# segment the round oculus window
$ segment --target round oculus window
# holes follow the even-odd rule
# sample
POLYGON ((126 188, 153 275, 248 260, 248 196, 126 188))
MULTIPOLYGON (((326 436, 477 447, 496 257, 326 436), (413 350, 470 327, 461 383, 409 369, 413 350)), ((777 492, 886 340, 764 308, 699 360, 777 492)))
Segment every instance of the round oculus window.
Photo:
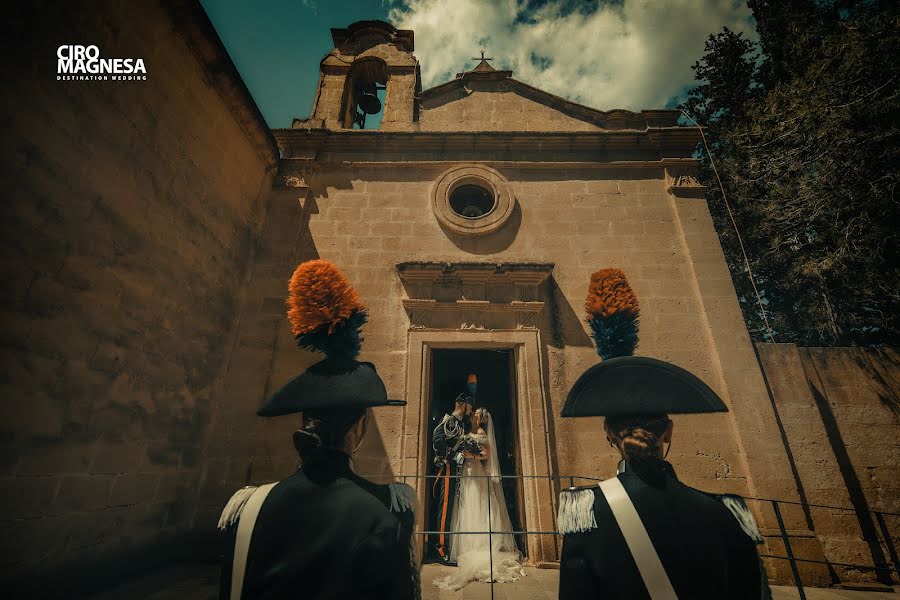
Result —
POLYGON ((496 204, 496 199, 492 191, 479 185, 469 184, 462 184, 452 191, 448 198, 450 206, 454 213, 462 217, 469 219, 478 219, 490 213, 494 208, 496 204))
POLYGON ((507 180, 496 170, 486 166, 471 163, 451 167, 437 178, 430 191, 432 210, 441 226, 454 234, 472 236, 483 235, 499 230, 511 216, 515 203, 511 188, 507 180))

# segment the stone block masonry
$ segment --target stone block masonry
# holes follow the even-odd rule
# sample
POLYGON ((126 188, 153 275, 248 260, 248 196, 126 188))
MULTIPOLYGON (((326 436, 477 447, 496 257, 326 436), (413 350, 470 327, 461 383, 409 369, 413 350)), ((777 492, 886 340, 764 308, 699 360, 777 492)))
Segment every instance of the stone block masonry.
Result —
MULTIPOLYGON (((760 344, 757 348, 785 434, 803 501, 808 504, 807 519, 822 545, 825 557, 832 562, 885 567, 892 563, 891 551, 876 513, 880 513, 895 550, 900 542, 900 449, 897 442, 900 432, 898 356, 894 349, 826 348, 799 348, 792 344, 760 344), (821 507, 842 507, 846 510, 837 510, 821 507)), ((876 570, 834 567, 835 576, 842 581, 877 581, 876 570)))
MULTIPOLYGON (((102 1, 15 8, 12 22, 29 24, 4 92, 4 140, 0 170, 8 185, 2 209, 0 263, 4 281, 0 295, 0 536, 0 583, 42 580, 43 590, 58 568, 81 566, 122 567, 123 577, 138 556, 151 563, 170 550, 164 544, 190 533, 205 472, 204 445, 233 337, 245 281, 255 248, 276 158, 275 145, 200 7, 182 2, 132 4, 102 1), (55 81, 55 45, 74 40, 97 45, 106 56, 141 56, 147 65, 148 82, 55 81)), ((91 583, 72 578, 70 591, 91 583)))
MULTIPOLYGON (((431 472, 427 463, 430 348, 514 350, 515 404, 521 472, 538 476, 523 487, 524 526, 539 531, 553 528, 556 475, 606 477, 617 460, 603 438, 600 419, 563 420, 557 416, 572 382, 597 359, 581 309, 591 272, 603 267, 623 268, 642 305, 639 353, 667 360, 693 371, 724 398, 730 413, 676 417, 676 442, 670 457, 683 481, 708 491, 851 506, 838 516, 792 506, 783 512, 795 551, 802 557, 859 563, 886 551, 874 524, 858 517, 867 507, 897 513, 896 354, 862 355, 855 351, 759 347, 759 367, 696 173, 696 130, 676 126, 677 111, 600 111, 551 96, 512 79, 511 72, 485 68, 420 93, 411 33, 371 23, 364 38, 346 45, 357 29, 333 30, 337 53, 326 58, 314 113, 291 128, 269 132, 199 4, 181 0, 140 3, 82 0, 49 7, 18 6, 10 20, 31 25, 8 33, 20 55, 3 100, 5 132, 0 174, 9 182, 0 220, 2 285, 0 299, 0 587, 40 596, 71 596, 153 568, 165 560, 215 559, 202 540, 212 538, 219 511, 236 488, 288 477, 299 463, 289 438, 297 419, 256 419, 261 400, 322 356, 298 350, 284 315, 287 283, 296 264, 314 258, 332 259, 356 286, 369 310, 362 356, 376 364, 391 397, 406 398, 408 406, 379 408, 353 464, 357 472, 380 481, 431 472), (515 203, 499 228, 477 235, 443 225, 432 208, 434 183, 448 168, 490 169, 515 203), (78 38, 111 55, 141 57, 148 67, 147 83, 55 81, 55 45, 78 38), (390 76, 381 131, 346 131, 341 119, 352 57, 382 60, 390 76), (489 290, 476 263, 543 273, 540 284, 502 278, 489 290), (446 265, 439 280, 400 279, 400 265, 446 265)), ((558 559, 558 545, 549 537, 529 546, 529 561, 545 566, 558 559)), ((756 510, 771 554, 783 554, 772 512, 756 510)), ((866 578, 814 568, 802 572, 808 581, 866 578)), ((784 563, 768 563, 774 580, 790 577, 784 563)), ((420 500, 426 501, 425 483, 416 479, 420 500)))
MULTIPOLYGON (((334 119, 341 109, 339 89, 352 90, 351 61, 380 57, 399 74, 412 58, 411 35, 384 24, 369 27, 355 38, 354 27, 332 31, 340 62, 330 56, 323 61, 320 94, 311 119, 295 121, 292 128, 273 131, 282 151, 278 180, 301 180, 306 188, 297 246, 291 255, 329 258, 345 271, 371 307, 363 355, 379 362, 390 395, 407 394, 408 406, 377 413, 377 440, 365 462, 384 466, 371 475, 421 474, 429 469, 426 459, 429 387, 416 378, 427 378, 428 355, 418 356, 411 342, 419 329, 435 334, 427 343, 466 350, 504 343, 505 327, 515 327, 538 334, 534 356, 519 357, 519 366, 535 379, 525 394, 526 375, 518 375, 516 409, 521 415, 518 448, 536 474, 606 476, 617 462, 602 436, 598 420, 567 420, 556 417, 572 383, 597 358, 583 321, 583 301, 591 272, 601 268, 622 268, 642 303, 639 353, 683 365, 716 389, 731 410, 727 415, 677 418, 678 437, 673 456, 683 480, 704 490, 795 500, 797 492, 766 390, 696 173, 692 152, 699 140, 695 129, 676 126, 676 111, 604 111, 582 106, 532 88, 484 62, 450 81, 414 95, 418 102, 405 122, 387 116, 404 95, 386 98, 386 121, 380 131, 351 131, 334 119), (528 316, 520 310, 517 320, 487 322, 488 311, 476 303, 493 292, 458 289, 446 282, 398 281, 398 265, 410 262, 454 265, 470 263, 551 264, 553 272, 540 296, 544 312, 528 316), (440 183, 455 170, 494 192, 495 206, 480 224, 466 221, 448 208, 452 185, 440 183)), ((268 355, 270 367, 264 390, 285 381, 291 372, 280 365, 301 362, 282 334, 274 334, 268 355)), ((541 524, 555 494, 530 487, 523 494, 529 525, 541 524)), ((554 548, 529 549, 529 560, 537 564, 558 559, 554 548)), ((791 513, 789 527, 799 531, 804 525, 791 513)), ((425 485, 418 485, 421 501, 426 501, 425 485)), ((771 524, 770 515, 760 514, 764 526, 771 524)))

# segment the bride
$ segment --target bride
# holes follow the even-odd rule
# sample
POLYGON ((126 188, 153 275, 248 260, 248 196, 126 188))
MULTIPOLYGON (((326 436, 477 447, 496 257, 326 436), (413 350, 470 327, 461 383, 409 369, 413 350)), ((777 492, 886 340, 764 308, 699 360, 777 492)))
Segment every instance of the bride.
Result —
POLYGON ((472 433, 468 434, 470 451, 465 452, 460 487, 454 503, 451 531, 456 532, 452 537, 451 560, 457 562, 458 568, 454 574, 433 580, 433 584, 441 589, 458 590, 471 581, 513 582, 525 574, 519 561, 521 557, 512 533, 492 533, 513 531, 502 490, 495 438, 490 421, 490 413, 484 408, 479 408, 472 414, 472 433), (490 536, 486 533, 464 533, 465 532, 492 532, 490 536))

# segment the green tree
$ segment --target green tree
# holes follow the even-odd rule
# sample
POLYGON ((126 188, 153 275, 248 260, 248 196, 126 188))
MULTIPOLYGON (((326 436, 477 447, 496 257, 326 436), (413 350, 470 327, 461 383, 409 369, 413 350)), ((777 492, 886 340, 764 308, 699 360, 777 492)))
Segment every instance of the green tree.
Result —
POLYGON ((707 152, 701 147, 701 176, 708 187, 708 200, 746 318, 755 338, 769 340, 763 310, 776 340, 811 345, 897 344, 899 331, 900 269, 898 238, 900 100, 900 17, 895 3, 750 0, 760 40, 755 43, 728 29, 708 39, 704 56, 693 67, 698 83, 681 108, 702 124, 731 210, 730 216, 707 152), (731 217, 737 225, 763 306, 762 311, 750 281, 731 217))

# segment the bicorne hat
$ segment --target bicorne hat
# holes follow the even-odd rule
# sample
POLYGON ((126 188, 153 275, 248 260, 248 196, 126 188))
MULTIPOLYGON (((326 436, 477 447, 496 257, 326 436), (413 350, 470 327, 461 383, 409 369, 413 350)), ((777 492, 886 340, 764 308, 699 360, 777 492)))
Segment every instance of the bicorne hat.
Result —
POLYGON ((367 320, 367 314, 358 294, 347 279, 331 262, 324 260, 312 260, 299 264, 289 283, 288 312, 291 329, 299 346, 308 350, 322 352, 327 356, 292 379, 263 403, 257 414, 263 417, 272 417, 316 409, 364 408, 389 405, 406 405, 405 401, 388 399, 385 386, 372 363, 356 361, 362 342, 360 330, 367 320))
POLYGON ((584 372, 570 390, 561 413, 561 417, 582 417, 593 416, 616 417, 717 412, 727 411, 727 407, 709 386, 687 370, 670 363, 649 357, 633 356, 638 340, 639 304, 622 271, 617 269, 604 269, 592 274, 586 305, 591 333, 597 351, 603 361, 584 372))

